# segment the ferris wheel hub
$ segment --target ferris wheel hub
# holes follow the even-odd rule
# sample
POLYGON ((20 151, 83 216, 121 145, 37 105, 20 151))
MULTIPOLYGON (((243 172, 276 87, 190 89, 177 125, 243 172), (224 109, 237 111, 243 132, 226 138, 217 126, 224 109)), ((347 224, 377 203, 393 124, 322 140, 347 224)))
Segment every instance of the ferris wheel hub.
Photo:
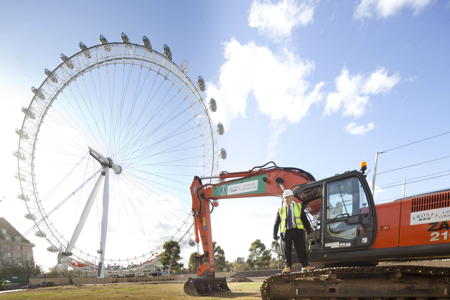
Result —
POLYGON ((97 151, 93 149, 90 147, 88 147, 90 155, 95 159, 105 168, 109 168, 113 169, 116 174, 120 174, 122 171, 122 167, 119 165, 115 164, 111 158, 107 157, 106 157, 97 151))

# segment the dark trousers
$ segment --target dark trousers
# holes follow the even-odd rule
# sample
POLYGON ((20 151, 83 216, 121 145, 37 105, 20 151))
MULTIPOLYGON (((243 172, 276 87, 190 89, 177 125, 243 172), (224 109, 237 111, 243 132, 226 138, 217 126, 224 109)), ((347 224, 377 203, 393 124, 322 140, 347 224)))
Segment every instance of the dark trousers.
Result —
POLYGON ((304 231, 300 229, 295 228, 293 229, 287 229, 284 234, 284 246, 285 262, 285 266, 292 267, 292 245, 293 243, 298 257, 299 262, 305 267, 309 265, 305 242, 305 236, 304 231))

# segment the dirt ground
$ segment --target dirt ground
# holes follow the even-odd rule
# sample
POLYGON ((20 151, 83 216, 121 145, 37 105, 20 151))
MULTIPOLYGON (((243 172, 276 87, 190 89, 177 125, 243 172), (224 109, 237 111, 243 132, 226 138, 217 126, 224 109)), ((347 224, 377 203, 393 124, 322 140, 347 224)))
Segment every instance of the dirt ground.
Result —
POLYGON ((183 289, 183 283, 174 282, 166 283, 124 283, 114 284, 92 285, 68 286, 50 287, 0 294, 0 300, 12 299, 17 300, 43 300, 68 299, 72 300, 89 299, 95 300, 118 299, 136 300, 139 299, 182 299, 186 300, 190 299, 203 300, 211 299, 216 300, 233 298, 251 300, 261 299, 259 289, 262 282, 258 280, 253 282, 229 283, 228 284, 232 292, 220 294, 213 297, 193 297, 185 295, 183 289))

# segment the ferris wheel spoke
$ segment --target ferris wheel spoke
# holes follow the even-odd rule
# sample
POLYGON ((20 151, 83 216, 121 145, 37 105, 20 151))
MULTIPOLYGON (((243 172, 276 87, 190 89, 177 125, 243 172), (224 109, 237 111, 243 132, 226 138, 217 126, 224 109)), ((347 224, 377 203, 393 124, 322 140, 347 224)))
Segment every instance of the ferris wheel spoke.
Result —
POLYGON ((62 176, 61 180, 54 185, 48 192, 49 193, 45 194, 43 198, 46 199, 50 198, 59 187, 60 189, 63 184, 69 177, 81 164, 88 156, 87 153, 84 157, 83 155, 80 160, 76 163, 74 165, 64 176, 62 176))
MULTIPOLYGON (((104 93, 107 93, 107 96, 105 96, 108 100, 113 99, 112 93, 113 94, 110 76, 110 71, 109 71, 111 64, 106 64, 105 67, 105 72, 106 74, 104 76, 100 77, 100 72, 97 72, 98 80, 100 83, 101 79, 101 78, 105 78, 107 91, 104 93)), ((105 135, 108 135, 106 134, 111 132, 110 131, 107 125, 107 120, 108 120, 106 115, 107 113, 107 109, 106 104, 105 106, 102 110, 102 116, 104 121, 105 131, 105 135)), ((106 150, 111 153, 111 139, 107 138, 105 142, 106 144, 106 150)), ((98 56, 97 52, 96 53, 98 56)))
MULTIPOLYGON (((76 97, 74 92, 73 91, 71 86, 69 86, 69 92, 71 93, 74 100, 73 102, 75 102, 78 108, 78 111, 82 114, 85 124, 89 127, 91 127, 92 120, 94 120, 94 127, 97 131, 97 138, 101 138, 101 131, 99 127, 93 114, 86 103, 86 101, 82 95, 81 93, 82 89, 78 88, 80 95, 81 101, 79 101, 77 101, 78 97, 76 97), (82 101, 83 102, 86 108, 87 108, 87 112, 90 116, 90 119, 86 117, 85 112, 82 108, 80 104, 80 103, 82 101)), ((75 83, 77 83, 77 80, 75 80, 75 83)))
MULTIPOLYGON (((182 142, 175 145, 170 145, 164 149, 162 150, 158 150, 159 152, 162 151, 167 151, 171 150, 180 149, 176 147, 178 147, 194 142, 198 139, 202 138, 202 135, 197 135, 182 142)), ((133 159, 135 159, 141 155, 145 153, 147 153, 147 154, 146 158, 151 157, 152 153, 148 153, 148 149, 143 148, 140 149, 136 147, 138 149, 136 149, 132 152, 127 153, 128 157, 130 157, 133 159)), ((154 148, 149 148, 149 149, 153 149, 154 148)))
MULTIPOLYGON (((161 87, 164 82, 164 80, 157 77, 155 77, 149 92, 148 95, 145 100, 144 107, 149 107, 149 105, 154 101, 152 101, 156 95, 159 91, 161 87), (153 91, 154 86, 155 82, 159 79, 161 80, 161 82, 156 91, 153 91)), ((130 128, 136 128, 131 132, 134 132, 127 135, 128 136, 133 136, 138 132, 142 132, 148 126, 151 121, 150 117, 143 125, 139 125, 139 121, 140 122, 142 117, 146 111, 145 109, 141 109, 141 111, 135 120, 131 120, 130 125, 131 123, 130 128)), ((122 148, 120 148, 115 152, 122 152, 126 145, 122 145, 122 148)), ((159 73, 160 69, 156 72, 159 73)))
MULTIPOLYGON (((88 85, 86 77, 90 75, 90 72, 86 72, 86 76, 82 76, 80 81, 78 77, 74 80, 74 84, 76 85, 80 98, 82 101, 93 121, 100 138, 101 136, 101 131, 99 127, 95 113, 96 109, 94 108, 93 103, 96 98, 99 103, 99 97, 95 86, 92 79, 88 81, 91 83, 91 88, 88 85), (92 96, 90 90, 92 87, 95 96, 92 96)), ((75 93, 71 86, 69 86, 71 92, 75 97, 75 93)), ((80 111, 82 111, 81 107, 78 102, 75 102, 79 105, 80 111)))
POLYGON ((123 64, 123 75, 122 90, 120 100, 120 107, 118 111, 116 123, 115 121, 112 125, 114 128, 113 132, 115 133, 114 136, 114 146, 115 144, 116 146, 119 141, 119 137, 121 134, 121 129, 122 125, 124 122, 122 117, 123 111, 123 105, 127 93, 132 70, 133 66, 132 65, 126 73, 125 68, 126 64, 123 64), (124 74, 127 73, 126 75, 124 74))
MULTIPOLYGON (((121 102, 119 103, 121 104, 119 117, 120 121, 121 122, 117 122, 118 124, 118 133, 117 140, 120 141, 122 140, 122 136, 125 130, 124 128, 127 126, 127 118, 123 119, 122 118, 123 102, 126 101, 127 96, 129 87, 130 85, 131 74, 133 73, 134 66, 133 64, 128 73, 127 82, 125 86, 125 89, 123 89, 121 102)), ((134 95, 136 95, 136 91, 135 90, 134 95)), ((138 80, 139 81, 140 79, 140 75, 138 80)), ((132 101, 135 102, 136 100, 132 101)))
POLYGON ((157 156, 169 155, 170 154, 176 152, 180 152, 188 150, 200 149, 204 147, 204 145, 200 144, 202 145, 198 145, 181 148, 175 148, 175 149, 172 147, 168 148, 167 151, 160 151, 155 153, 149 154, 148 155, 143 154, 139 157, 135 157, 135 161, 141 161, 145 159, 153 158, 157 156))
POLYGON ((80 192, 82 188, 86 186, 93 178, 100 173, 101 169, 98 170, 98 171, 93 174, 79 186, 64 198, 56 205, 52 208, 34 224, 35 225, 24 233, 27 234, 36 227, 37 227, 46 219, 47 219, 52 216, 52 214, 60 208, 70 200, 79 192, 80 192))
MULTIPOLYGON (((166 175, 178 177, 187 177, 192 178, 192 175, 190 174, 182 174, 178 173, 162 172, 153 172, 156 174, 162 175, 166 175)), ((131 169, 133 169, 132 167, 131 169)))
MULTIPOLYGON (((78 120, 77 124, 74 118, 69 117, 77 114, 73 111, 63 109, 59 106, 52 110, 52 113, 48 117, 50 120, 51 131, 48 131, 48 135, 51 136, 51 141, 56 141, 60 142, 62 136, 64 139, 64 144, 68 145, 72 148, 80 144, 80 137, 83 138, 82 142, 86 144, 95 139, 85 127, 81 125, 78 120), (64 128, 63 130, 61 124, 64 124, 64 128)), ((78 110, 73 104, 74 101, 68 101, 73 110, 78 110)), ((83 121, 87 119, 82 111, 82 115, 83 121)))
POLYGON ((203 155, 197 155, 195 156, 191 156, 164 161, 159 162, 141 163, 140 165, 141 167, 156 166, 164 166, 172 163, 183 162, 195 159, 198 159, 203 157, 203 155))
MULTIPOLYGON (((141 92, 142 92, 143 86, 141 86, 141 81, 140 83, 143 68, 142 63, 140 66, 138 78, 136 84, 136 89, 135 87, 133 98, 132 96, 133 102, 131 108, 128 113, 126 118, 124 127, 121 132, 122 133, 127 137, 130 131, 130 124, 129 120, 133 120, 132 119, 135 109, 137 103, 141 92)), ((147 75, 144 79, 143 85, 147 79, 149 73, 147 73, 147 75)))
POLYGON ((144 143, 148 140, 157 132, 172 122, 173 122, 184 113, 189 110, 190 107, 188 107, 179 112, 178 112, 159 123, 160 124, 147 135, 142 134, 136 137, 133 142, 137 142, 139 143, 137 147, 138 147, 144 143))
MULTIPOLYGON (((101 117, 103 128, 103 132, 106 137, 107 131, 107 123, 105 117, 105 103, 104 98, 108 96, 102 91, 105 89, 100 88, 101 84, 102 81, 100 76, 100 72, 96 72, 97 76, 97 77, 96 81, 93 74, 92 77, 94 86, 99 86, 99 92, 100 96, 99 98, 100 102, 99 104, 100 110, 99 108, 99 113, 101 113, 101 117)), ((102 67, 105 69, 106 75, 105 77, 108 85, 110 87, 109 83, 108 64, 102 67)), ((105 146, 107 151, 110 151, 108 141, 105 140, 105 146)), ((98 60, 98 53, 96 52, 95 51, 97 58, 98 60)), ((108 90, 107 88, 108 92, 109 92, 109 87, 108 90)))
MULTIPOLYGON (((94 90, 95 98, 97 101, 97 106, 96 110, 93 106, 93 103, 94 97, 89 97, 88 100, 92 100, 93 101, 89 101, 89 103, 94 112, 93 114, 94 118, 95 125, 99 134, 99 138, 103 138, 104 140, 106 139, 106 122, 104 114, 104 104, 103 97, 102 93, 100 89, 96 87, 100 84, 96 81, 94 74, 90 74, 91 79, 90 77, 89 83, 90 82, 93 89, 94 90), (97 116, 96 112, 102 116, 97 116), (98 124, 101 123, 101 125, 98 124), (101 119, 99 120, 96 119, 101 119)), ((106 149, 107 149, 108 145, 107 144, 105 140, 105 145, 106 149)), ((97 76, 99 76, 99 72, 97 72, 97 76)), ((86 80, 84 80, 85 82, 86 84, 86 80)))
POLYGON ((176 148, 184 145, 194 142, 203 136, 199 135, 179 144, 174 145, 170 145, 170 144, 161 150, 156 150, 159 152, 151 152, 158 148, 155 146, 164 146, 174 138, 184 133, 192 132, 190 131, 194 128, 189 128, 183 131, 178 134, 168 135, 156 142, 147 146, 145 145, 139 145, 139 147, 135 146, 136 149, 132 152, 125 154, 134 160, 138 161, 144 157, 147 159, 158 155, 167 154, 175 152, 178 152, 182 150, 188 150, 193 149, 204 146, 204 143, 200 144, 200 146, 196 145, 188 147, 180 148, 176 148))
MULTIPOLYGON (((161 79, 161 83, 158 89, 159 89, 164 82, 164 80, 158 76, 155 76, 153 80, 148 93, 147 97, 145 98, 144 107, 145 107, 149 106, 153 99, 153 97, 151 97, 154 92, 153 92, 155 85, 158 79, 161 79)), ((141 110, 141 111, 136 119, 129 123, 131 128, 136 128, 140 121, 142 116, 143 115, 145 110, 141 110)), ((159 74, 161 69, 160 68, 155 72, 158 74, 159 74)), ((156 91, 155 94, 157 93, 156 91)))
MULTIPOLYGON (((161 81, 157 88, 152 94, 151 90, 148 95, 148 100, 150 100, 146 103, 149 105, 153 102, 153 99, 156 99, 159 92, 167 79, 161 78, 157 78, 161 80, 161 81)), ((149 117, 146 123, 143 125, 139 127, 138 127, 138 123, 133 125, 137 127, 136 128, 140 128, 136 131, 140 132, 146 128, 152 120, 154 118, 150 117, 149 117)), ((156 108, 154 112, 159 110, 159 107, 163 105, 164 102, 161 99, 159 103, 158 103, 156 108)), ((144 112, 144 109, 139 116, 138 119, 138 121, 144 112)), ((158 70, 157 73, 158 75, 160 72, 160 70, 158 70)))
POLYGON ((124 208, 119 211, 125 211, 126 216, 125 222, 132 220, 131 225, 135 225, 136 222, 138 226, 133 227, 137 229, 134 229, 129 232, 134 235, 136 239, 141 238, 134 233, 140 232, 142 237, 147 235, 143 225, 145 223, 141 215, 142 207, 141 209, 137 209, 134 203, 134 197, 130 197, 125 193, 119 189, 115 188, 114 191, 119 195, 116 199, 116 205, 120 205, 124 208), (130 207, 133 212, 132 213, 128 212, 130 207), (121 201, 117 200, 121 199, 121 201))
POLYGON ((142 180, 146 180, 150 183, 151 183, 155 184, 161 188, 162 187, 169 188, 167 189, 174 190, 180 192, 185 192, 185 190, 180 188, 178 188, 168 184, 162 183, 152 179, 150 179, 147 177, 144 178, 140 175, 134 174, 135 177, 140 179, 142 182, 142 180))
POLYGON ((148 148, 156 146, 160 144, 161 143, 166 142, 171 139, 189 132, 192 132, 195 128, 199 127, 195 124, 194 126, 188 127, 186 128, 188 124, 192 122, 192 119, 189 119, 176 128, 168 133, 167 135, 159 139, 158 141, 154 142, 148 146, 148 148), (186 129, 182 130, 184 128, 186 129))
POLYGON ((175 179, 158 174, 153 172, 141 170, 135 170, 136 173, 138 173, 150 175, 172 182, 179 184, 183 184, 186 183, 180 180, 175 179))
MULTIPOLYGON (((152 216, 151 220, 156 220, 156 224, 166 223, 170 223, 171 221, 170 219, 164 211, 158 211, 158 209, 156 213, 153 212, 155 207, 158 208, 158 202, 163 198, 163 194, 159 192, 155 193, 151 192, 154 188, 137 177, 134 176, 134 179, 130 177, 127 177, 126 180, 131 186, 135 186, 147 196, 147 200, 152 202, 151 208, 154 209, 147 210, 152 216), (152 199, 156 198, 156 200, 152 199)), ((175 217, 178 218, 177 214, 174 214, 175 217)), ((131 199, 132 202, 135 199, 131 199)))
MULTIPOLYGON (((175 152, 187 151, 188 150, 199 149, 204 147, 204 144, 196 144, 191 146, 185 147, 179 147, 183 145, 177 144, 179 145, 174 146, 170 145, 170 146, 164 149, 157 152, 152 152, 146 149, 143 149, 137 153, 135 153, 132 157, 133 161, 134 161, 138 162, 143 160, 147 160, 154 157, 164 155, 170 155, 175 152)), ((148 147, 148 149, 153 149, 150 147, 148 147)))

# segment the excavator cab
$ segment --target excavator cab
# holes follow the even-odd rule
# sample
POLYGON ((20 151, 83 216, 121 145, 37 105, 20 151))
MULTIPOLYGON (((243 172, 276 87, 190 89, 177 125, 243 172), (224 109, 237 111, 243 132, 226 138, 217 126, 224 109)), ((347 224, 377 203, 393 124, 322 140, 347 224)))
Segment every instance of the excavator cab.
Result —
POLYGON ((294 193, 302 203, 311 220, 313 230, 307 237, 310 253, 310 262, 326 265, 349 265, 353 260, 353 249, 369 248, 372 244, 375 236, 376 224, 375 208, 372 195, 364 175, 356 170, 314 182, 302 185, 295 189, 294 193))

